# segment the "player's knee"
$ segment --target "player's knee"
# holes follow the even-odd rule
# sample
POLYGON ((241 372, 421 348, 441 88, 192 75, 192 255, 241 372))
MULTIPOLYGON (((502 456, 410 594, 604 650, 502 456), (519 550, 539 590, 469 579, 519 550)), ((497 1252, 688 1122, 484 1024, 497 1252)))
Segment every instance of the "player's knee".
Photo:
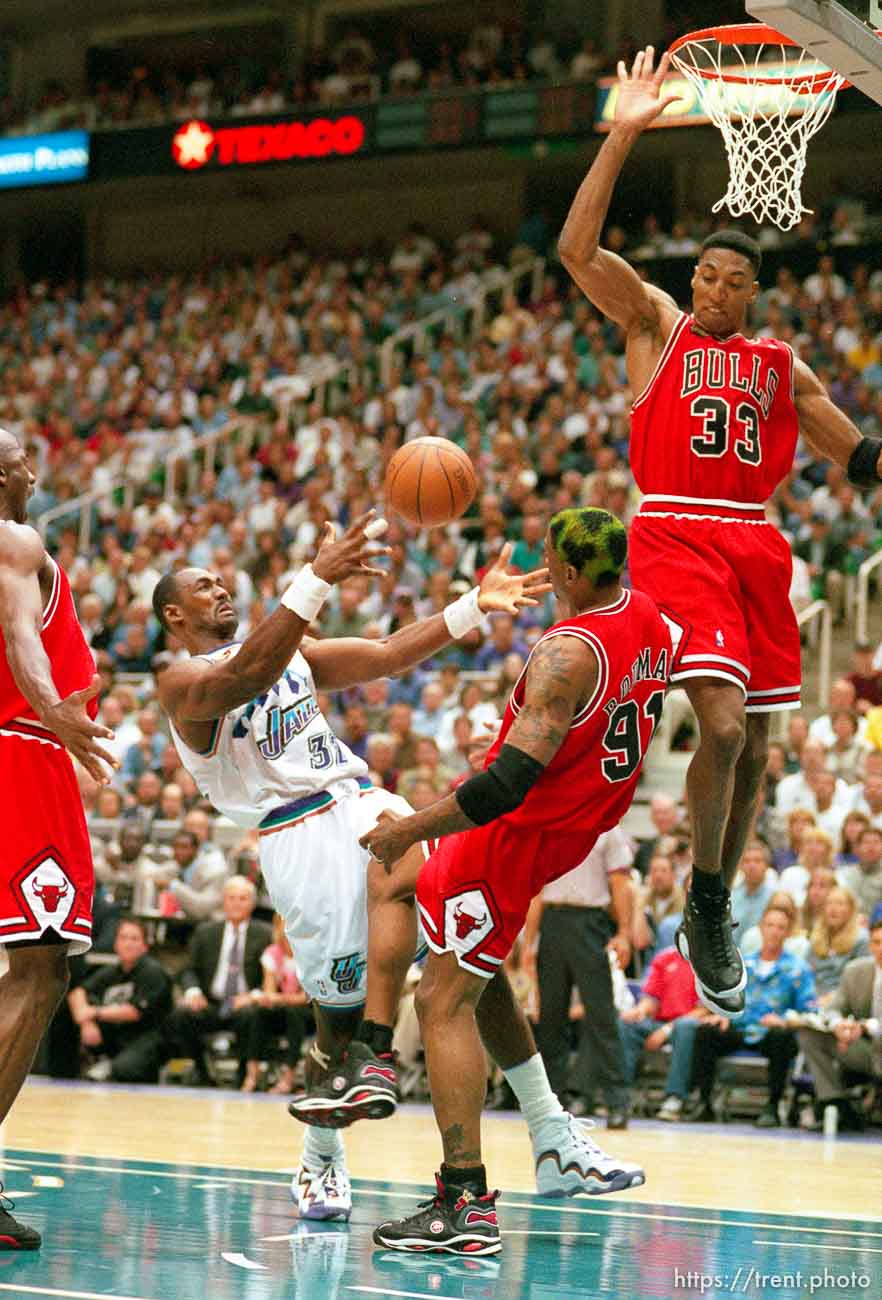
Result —
POLYGON ((723 761, 733 762, 739 758, 745 745, 746 733, 744 718, 732 713, 723 713, 714 716, 706 726, 706 733, 716 753, 723 761))

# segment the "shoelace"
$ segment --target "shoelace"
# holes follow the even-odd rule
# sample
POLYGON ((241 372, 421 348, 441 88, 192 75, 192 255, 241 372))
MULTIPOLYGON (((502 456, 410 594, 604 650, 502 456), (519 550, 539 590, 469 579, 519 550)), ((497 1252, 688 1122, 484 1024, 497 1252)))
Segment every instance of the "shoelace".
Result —
POLYGON ((696 904, 697 909, 707 927, 706 931, 713 960, 718 965, 729 965, 734 963, 735 946, 732 933, 739 923, 730 919, 727 901, 721 908, 707 909, 706 911, 696 904))
POLYGON ((597 1155, 607 1158, 605 1152, 587 1135, 588 1131, 595 1129, 597 1126, 594 1120, 586 1117, 578 1117, 568 1114, 568 1124, 574 1142, 588 1149, 592 1155, 597 1155))
POLYGON ((10 1198, 5 1195, 4 1184, 0 1181, 0 1210, 3 1210, 9 1213, 15 1208, 15 1204, 10 1198))

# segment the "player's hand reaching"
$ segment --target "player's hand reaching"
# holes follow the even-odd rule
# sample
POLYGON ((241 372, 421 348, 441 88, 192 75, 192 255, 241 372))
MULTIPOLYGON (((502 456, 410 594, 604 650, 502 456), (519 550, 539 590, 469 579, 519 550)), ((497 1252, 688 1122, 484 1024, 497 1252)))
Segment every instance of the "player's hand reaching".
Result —
POLYGON ((101 679, 96 675, 89 686, 74 692, 46 710, 41 719, 46 726, 53 731, 65 748, 79 761, 94 780, 103 786, 111 781, 108 769, 117 770, 120 765, 117 759, 97 743, 97 738, 114 739, 114 733, 106 727, 92 720, 88 714, 86 705, 100 693, 101 679))
POLYGON ((552 590, 546 567, 524 574, 507 572, 507 566, 512 553, 512 545, 506 542, 494 564, 486 572, 480 584, 478 603, 483 613, 504 612, 515 616, 521 609, 539 604, 537 598, 552 590))
POLYGON ((662 85, 670 69, 670 56, 666 53, 662 56, 657 69, 653 69, 655 51, 653 46, 649 45, 635 56, 630 73, 622 60, 618 64, 618 85, 614 119, 616 123, 630 126, 642 131, 650 125, 672 103, 681 98, 674 93, 661 98, 662 85))
POLYGON ((389 810, 384 810, 379 815, 377 823, 374 827, 359 839, 359 844, 366 849, 389 869, 403 856, 416 840, 408 826, 409 818, 403 818, 389 810))
POLYGON ((375 519, 376 511, 370 510, 353 521, 340 540, 336 541, 336 530, 333 523, 327 522, 316 556, 312 563, 313 572, 324 581, 334 584, 356 575, 385 576, 385 570, 372 566, 371 562, 382 556, 389 554, 389 548, 381 545, 371 538, 366 531, 375 519))

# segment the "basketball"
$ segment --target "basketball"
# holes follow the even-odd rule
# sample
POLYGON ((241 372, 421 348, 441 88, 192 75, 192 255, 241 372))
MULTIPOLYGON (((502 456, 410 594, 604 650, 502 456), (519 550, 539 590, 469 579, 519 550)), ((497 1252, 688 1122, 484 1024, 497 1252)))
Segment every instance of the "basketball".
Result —
POLYGON ((420 437, 399 448, 390 461, 385 478, 386 501, 397 513, 410 522, 424 526, 442 525, 461 516, 473 499, 477 488, 477 478, 473 464, 464 451, 447 439, 436 437, 420 437))

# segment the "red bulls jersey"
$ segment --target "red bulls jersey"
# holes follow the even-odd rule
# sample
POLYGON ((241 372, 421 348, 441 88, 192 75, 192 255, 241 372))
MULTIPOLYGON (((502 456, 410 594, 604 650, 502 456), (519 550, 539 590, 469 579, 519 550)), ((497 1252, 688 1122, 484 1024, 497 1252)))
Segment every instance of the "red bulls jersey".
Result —
MULTIPOLYGON (((67 576, 53 561, 54 577, 51 595, 44 611, 41 638, 44 649, 50 662, 53 681, 61 698, 89 685, 95 672, 95 661, 78 622, 67 576)), ((36 719, 30 705, 18 689, 7 661, 4 640, 0 632, 0 725, 16 718, 36 719)), ((90 702, 89 711, 94 718, 98 706, 97 699, 90 702)))
MULTIPOLYGON (((577 636, 593 648, 599 663, 599 676, 593 695, 574 718, 564 742, 520 807, 500 820, 525 827, 543 827, 564 833, 583 830, 596 834, 615 826, 630 806, 645 753, 660 717, 670 668, 671 642, 668 628, 651 599, 639 592, 626 590, 616 602, 553 625, 536 645, 562 635, 577 636)), ((485 766, 493 761, 522 707, 529 660, 507 704, 499 737, 488 753, 485 766)))
POLYGON ((764 503, 791 469, 798 435, 798 420, 793 397, 793 356, 788 344, 772 339, 749 339, 740 334, 721 340, 700 332, 691 315, 680 315, 647 388, 632 404, 630 462, 638 487, 648 496, 725 503, 764 503))

